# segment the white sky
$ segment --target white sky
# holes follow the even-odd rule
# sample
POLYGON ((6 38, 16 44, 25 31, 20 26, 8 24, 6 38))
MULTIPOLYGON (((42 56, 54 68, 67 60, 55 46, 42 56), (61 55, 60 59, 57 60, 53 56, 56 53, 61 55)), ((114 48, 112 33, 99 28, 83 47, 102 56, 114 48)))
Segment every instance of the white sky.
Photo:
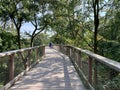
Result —
POLYGON ((34 31, 34 26, 30 23, 24 23, 22 27, 21 28, 21 32, 28 32, 32 33, 33 29, 34 31))

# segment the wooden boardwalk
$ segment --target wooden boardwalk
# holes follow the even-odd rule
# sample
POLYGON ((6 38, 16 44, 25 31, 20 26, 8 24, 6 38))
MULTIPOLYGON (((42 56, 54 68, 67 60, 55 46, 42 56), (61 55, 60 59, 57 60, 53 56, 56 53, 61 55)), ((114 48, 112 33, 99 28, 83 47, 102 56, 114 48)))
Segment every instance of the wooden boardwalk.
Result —
POLYGON ((46 47, 45 58, 43 58, 43 60, 38 63, 40 64, 38 64, 28 72, 27 72, 26 76, 23 76, 23 78, 16 82, 14 86, 13 86, 8 90, 87 90, 82 83, 82 82, 75 70, 74 67, 70 61, 68 57, 57 51, 48 47, 46 47))

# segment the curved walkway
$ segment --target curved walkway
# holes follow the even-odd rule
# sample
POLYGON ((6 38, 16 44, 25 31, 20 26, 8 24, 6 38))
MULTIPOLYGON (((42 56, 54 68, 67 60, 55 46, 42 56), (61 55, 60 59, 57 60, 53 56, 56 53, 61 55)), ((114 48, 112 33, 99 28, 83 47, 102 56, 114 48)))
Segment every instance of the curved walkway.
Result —
POLYGON ((46 46, 45 58, 43 58, 43 60, 38 63, 40 64, 38 64, 27 73, 26 76, 23 77, 20 81, 16 82, 14 86, 9 89, 10 90, 86 90, 81 81, 73 66, 68 57, 57 51, 51 48, 47 47, 46 46))

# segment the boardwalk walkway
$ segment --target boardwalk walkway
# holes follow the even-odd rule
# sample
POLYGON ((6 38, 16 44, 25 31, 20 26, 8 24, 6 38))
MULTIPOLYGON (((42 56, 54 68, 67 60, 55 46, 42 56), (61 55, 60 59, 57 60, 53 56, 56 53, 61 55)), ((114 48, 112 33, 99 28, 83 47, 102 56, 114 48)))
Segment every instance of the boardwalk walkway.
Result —
POLYGON ((33 68, 19 81, 15 83, 15 85, 8 90, 86 90, 83 85, 74 68, 74 67, 70 61, 68 57, 67 57, 61 53, 55 50, 48 47, 46 47, 46 51, 45 58, 41 61, 33 68))

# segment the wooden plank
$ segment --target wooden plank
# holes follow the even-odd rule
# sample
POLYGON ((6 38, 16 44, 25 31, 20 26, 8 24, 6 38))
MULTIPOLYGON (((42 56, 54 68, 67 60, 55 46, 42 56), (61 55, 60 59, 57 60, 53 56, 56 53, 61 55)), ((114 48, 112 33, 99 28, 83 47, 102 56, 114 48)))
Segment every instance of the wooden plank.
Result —
POLYGON ((73 65, 70 61, 69 57, 68 57, 65 55, 61 53, 56 51, 56 50, 49 48, 47 48, 45 58, 43 58, 43 60, 34 68, 26 74, 27 75, 22 78, 24 79, 22 79, 16 83, 15 84, 14 86, 9 89, 10 90, 74 90, 72 89, 79 90, 86 90, 86 89, 82 83, 81 80, 76 72, 76 71, 73 65))

